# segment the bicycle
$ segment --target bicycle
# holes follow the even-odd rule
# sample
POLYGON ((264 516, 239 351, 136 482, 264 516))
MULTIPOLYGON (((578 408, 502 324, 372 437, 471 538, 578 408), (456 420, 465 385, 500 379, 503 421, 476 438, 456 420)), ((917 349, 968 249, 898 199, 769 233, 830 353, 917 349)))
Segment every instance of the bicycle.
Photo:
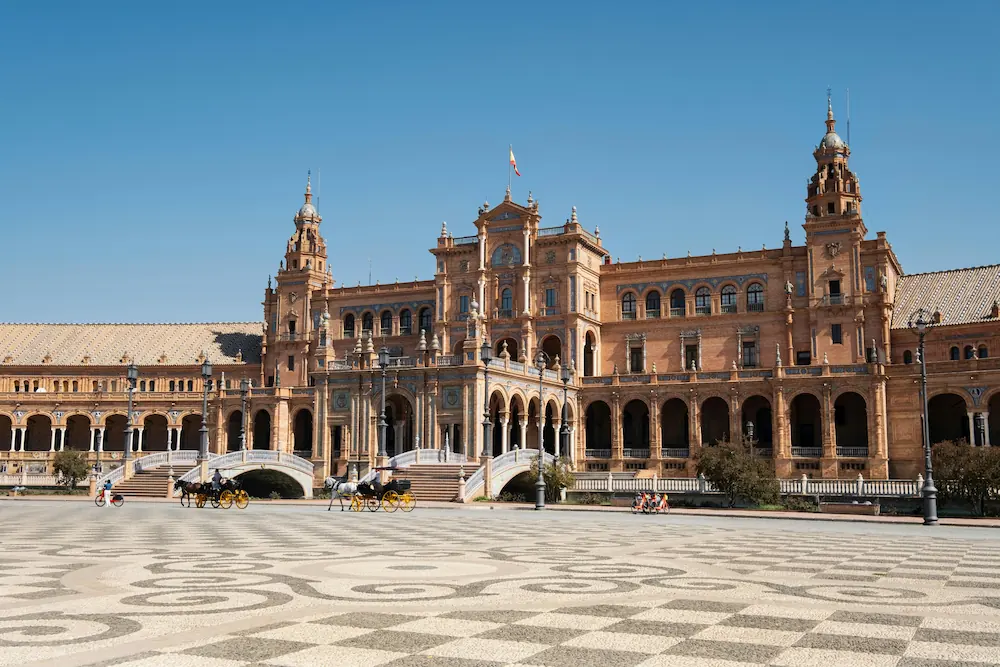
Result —
MULTIPOLYGON (((124 503, 124 495, 112 493, 111 503, 116 507, 121 507, 124 503)), ((99 507, 104 507, 106 503, 105 494, 102 492, 96 495, 94 500, 96 505, 99 507)))

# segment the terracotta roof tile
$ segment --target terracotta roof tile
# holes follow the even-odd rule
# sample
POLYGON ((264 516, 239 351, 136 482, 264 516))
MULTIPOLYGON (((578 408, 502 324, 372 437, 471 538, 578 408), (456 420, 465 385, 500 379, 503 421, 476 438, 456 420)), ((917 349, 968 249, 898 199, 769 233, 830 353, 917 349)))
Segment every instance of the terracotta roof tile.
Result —
POLYGON ((922 307, 932 312, 940 311, 942 325, 954 325, 998 320, 990 316, 994 302, 1000 300, 1000 264, 979 267, 901 276, 897 283, 892 328, 897 329, 906 328, 911 314, 922 307))
POLYGON ((0 362, 11 356, 10 365, 84 365, 86 356, 90 365, 120 365, 126 353, 137 365, 194 365, 202 352, 215 364, 233 364, 241 351, 243 363, 256 364, 261 360, 262 323, 148 324, 0 324, 0 362))

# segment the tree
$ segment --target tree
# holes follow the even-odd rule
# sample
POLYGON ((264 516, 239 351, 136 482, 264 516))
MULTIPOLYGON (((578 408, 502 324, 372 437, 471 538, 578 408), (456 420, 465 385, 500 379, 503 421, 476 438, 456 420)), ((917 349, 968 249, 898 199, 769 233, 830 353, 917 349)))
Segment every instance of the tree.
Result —
POLYGON ((987 501, 1000 498, 1000 448, 986 447, 973 447, 963 440, 958 442, 945 441, 935 444, 932 449, 934 473, 942 501, 956 501, 970 506, 977 515, 984 515, 987 501))
MULTIPOLYGON (((546 486, 546 500, 555 501, 559 496, 561 490, 570 487, 576 482, 568 460, 563 457, 549 464, 544 467, 543 476, 546 486)), ((532 461, 529 476, 530 480, 538 480, 538 457, 532 461)))
POLYGON ((68 450, 57 452, 54 459, 54 469, 57 474, 61 476, 59 483, 66 486, 70 489, 74 489, 79 481, 86 478, 89 468, 86 456, 83 452, 68 450))
POLYGON ((730 508, 741 500, 755 505, 776 504, 780 501, 780 487, 769 461, 755 455, 749 442, 742 443, 720 442, 713 446, 705 446, 697 458, 697 471, 718 490, 727 496, 730 508))

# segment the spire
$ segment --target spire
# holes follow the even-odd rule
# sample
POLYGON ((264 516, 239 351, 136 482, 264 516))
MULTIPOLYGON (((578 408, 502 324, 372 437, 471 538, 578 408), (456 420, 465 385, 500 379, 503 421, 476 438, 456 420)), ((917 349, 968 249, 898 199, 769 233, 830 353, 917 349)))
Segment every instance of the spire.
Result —
POLYGON ((833 133, 835 130, 835 121, 833 112, 832 107, 832 97, 831 88, 828 87, 827 91, 828 103, 828 107, 826 124, 828 133, 833 133))
POLYGON ((311 170, 307 170, 307 184, 305 192, 305 203, 311 203, 312 196, 311 189, 311 170))

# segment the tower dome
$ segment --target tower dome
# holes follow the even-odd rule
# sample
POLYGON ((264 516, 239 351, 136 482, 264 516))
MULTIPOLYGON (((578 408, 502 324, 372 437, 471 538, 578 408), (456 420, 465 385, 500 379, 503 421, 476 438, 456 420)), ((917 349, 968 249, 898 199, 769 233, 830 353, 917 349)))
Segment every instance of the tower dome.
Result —
POLYGON ((295 219, 299 221, 307 220, 316 222, 320 222, 322 219, 312 202, 311 183, 311 171, 307 177, 307 183, 304 202, 296 214, 295 219))
POLYGON ((826 124, 827 131, 818 146, 818 150, 842 151, 848 147, 845 141, 836 133, 835 128, 836 123, 832 109, 832 102, 828 91, 828 108, 826 124))

